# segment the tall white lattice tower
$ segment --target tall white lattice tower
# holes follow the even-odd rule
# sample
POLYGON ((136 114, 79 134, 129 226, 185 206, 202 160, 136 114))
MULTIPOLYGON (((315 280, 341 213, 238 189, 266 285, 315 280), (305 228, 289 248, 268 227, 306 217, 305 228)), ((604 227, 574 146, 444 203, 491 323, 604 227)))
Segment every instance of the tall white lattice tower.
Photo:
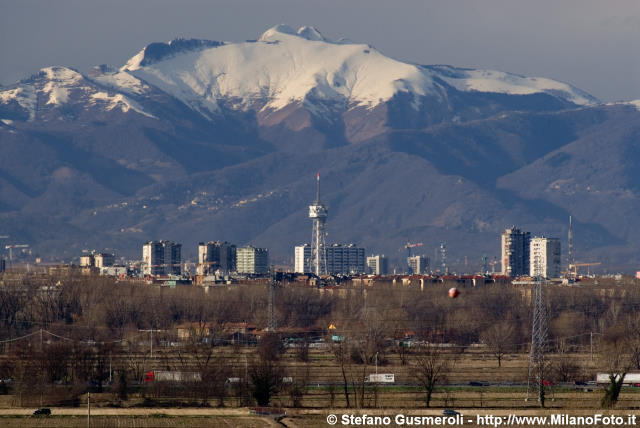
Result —
POLYGON ((311 245, 311 257, 312 271, 317 275, 327 274, 326 262, 325 239, 325 226, 328 215, 328 209, 320 202, 320 175, 318 172, 317 177, 316 199, 314 203, 309 206, 309 218, 312 219, 313 227, 311 245))

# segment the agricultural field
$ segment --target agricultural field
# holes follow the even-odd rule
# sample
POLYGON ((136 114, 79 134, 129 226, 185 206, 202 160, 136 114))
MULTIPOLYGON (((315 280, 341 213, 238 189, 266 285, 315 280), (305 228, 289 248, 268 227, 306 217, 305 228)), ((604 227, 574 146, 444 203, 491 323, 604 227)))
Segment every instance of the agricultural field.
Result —
POLYGON ((462 288, 458 298, 449 298, 446 284, 352 285, 324 290, 283 284, 276 292, 277 331, 267 330, 267 289, 262 285, 236 285, 207 292, 194 287, 174 291, 143 284, 114 284, 103 278, 22 278, 20 282, 0 284, 0 361, 0 426, 86 426, 87 401, 91 402, 92 426, 248 426, 326 426, 327 415, 364 413, 386 415, 399 413, 441 415, 444 408, 470 415, 483 412, 490 414, 611 411, 633 413, 640 407, 640 388, 624 385, 619 393, 594 382, 597 373, 640 372, 640 289, 636 283, 546 288, 548 321, 543 364, 538 372, 530 372, 531 318, 532 287, 498 284, 462 288), (279 420, 249 410, 253 408, 285 409, 287 416, 279 420), (536 378, 545 383, 544 410, 537 397, 536 378), (53 409, 52 417, 32 417, 33 410, 44 407, 53 409))

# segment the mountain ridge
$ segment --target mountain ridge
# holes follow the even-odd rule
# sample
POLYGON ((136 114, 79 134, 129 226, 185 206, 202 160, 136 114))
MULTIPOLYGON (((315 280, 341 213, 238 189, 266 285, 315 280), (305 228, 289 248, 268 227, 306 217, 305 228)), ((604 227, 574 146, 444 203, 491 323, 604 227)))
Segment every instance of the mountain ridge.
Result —
POLYGON ((635 185, 634 162, 640 160, 640 111, 633 101, 605 105, 574 86, 548 79, 441 65, 417 65, 388 58, 367 44, 328 40, 316 29, 275 26, 257 40, 239 43, 187 39, 147 45, 119 69, 100 65, 84 75, 68 67, 50 67, 13 85, 0 87, 0 211, 1 233, 32 244, 35 251, 70 258, 86 248, 112 248, 122 255, 137 256, 141 242, 151 239, 172 239, 184 242, 186 256, 199 240, 221 239, 270 247, 275 262, 292 264, 292 246, 308 240, 311 230, 305 209, 313 197, 313 176, 320 169, 329 207, 329 241, 362 243, 369 251, 389 254, 400 267, 403 253, 398 250, 407 239, 424 242, 427 249, 447 240, 452 263, 462 269, 463 257, 475 260, 476 271, 482 254, 499 255, 499 232, 515 223, 535 234, 566 236, 568 214, 574 215, 576 245, 586 255, 629 270, 640 253, 635 232, 640 223, 633 213, 640 208, 640 192, 635 185), (550 189, 567 187, 571 177, 580 192, 567 196, 550 189), (620 213, 607 217, 602 205, 619 207, 620 213), (601 193, 585 190, 589 184, 601 193))

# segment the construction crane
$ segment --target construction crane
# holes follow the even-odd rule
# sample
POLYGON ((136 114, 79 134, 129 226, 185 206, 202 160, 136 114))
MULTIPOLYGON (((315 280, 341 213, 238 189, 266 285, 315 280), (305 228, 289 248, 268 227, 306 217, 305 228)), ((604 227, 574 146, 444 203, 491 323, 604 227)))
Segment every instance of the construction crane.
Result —
POLYGON ((11 267, 13 267, 12 260, 13 260, 12 255, 12 250, 15 248, 27 248, 30 246, 26 244, 14 244, 12 245, 6 245, 5 248, 9 250, 9 259, 11 267))
POLYGON ((570 277, 574 279, 578 278, 578 267, 584 267, 597 266, 601 264, 601 262, 592 262, 588 263, 576 263, 570 264, 568 268, 568 272, 567 272, 570 277))
POLYGON ((494 260, 493 260, 488 264, 491 266, 492 272, 490 273, 494 274, 496 273, 495 268, 495 267, 499 262, 494 256, 494 260))
POLYGON ((412 243, 408 240, 406 246, 405 244, 404 248, 407 249, 407 254, 408 272, 409 274, 413 274, 412 269, 410 262, 410 258, 412 257, 412 249, 418 247, 423 246, 423 242, 417 243, 412 243))

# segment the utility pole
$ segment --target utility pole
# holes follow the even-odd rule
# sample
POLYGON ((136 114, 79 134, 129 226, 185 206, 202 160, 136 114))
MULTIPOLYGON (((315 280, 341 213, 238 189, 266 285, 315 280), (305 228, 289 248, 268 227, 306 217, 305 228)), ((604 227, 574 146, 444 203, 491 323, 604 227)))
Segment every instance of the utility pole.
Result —
POLYGON ((593 341, 594 335, 601 335, 603 334, 591 331, 590 334, 590 359, 591 363, 593 363, 594 357, 593 355, 594 351, 594 345, 593 341))
POLYGON ((529 358, 529 363, 526 401, 528 401, 529 397, 533 390, 537 390, 538 401, 541 407, 544 407, 545 399, 544 379, 546 370, 546 364, 545 356, 547 341, 548 326, 547 322, 546 301, 543 285, 547 282, 537 277, 533 282, 532 298, 533 316, 531 347, 529 358))
POLYGON ((267 330, 273 333, 276 331, 277 327, 275 312, 275 297, 276 277, 276 273, 272 270, 271 280, 269 285, 268 308, 268 323, 267 330))
POLYGON ((88 410, 87 417, 87 427, 90 428, 90 391, 88 391, 87 394, 87 412, 88 410))
POLYGON ((153 329, 141 329, 138 331, 143 332, 149 332, 150 334, 150 358, 153 358, 153 332, 161 332, 165 330, 153 329))
MULTIPOLYGON (((378 374, 378 352, 376 352, 375 357, 376 374, 377 376, 378 374)), ((377 382, 377 379, 376 380, 377 382)))

